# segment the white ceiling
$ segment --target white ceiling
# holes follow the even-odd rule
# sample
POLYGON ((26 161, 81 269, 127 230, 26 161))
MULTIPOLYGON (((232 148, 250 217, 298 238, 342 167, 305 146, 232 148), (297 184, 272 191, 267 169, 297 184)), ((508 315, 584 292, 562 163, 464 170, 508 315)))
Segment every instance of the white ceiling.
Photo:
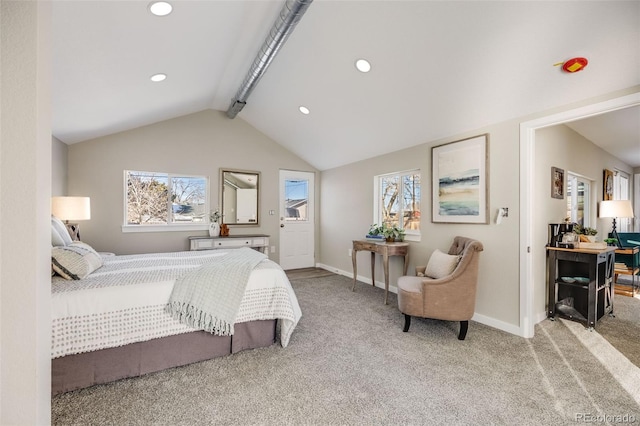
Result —
MULTIPOLYGON (((640 1, 376 1, 314 0, 235 120, 242 119, 321 170, 341 165, 620 90, 640 84, 640 1), (587 69, 570 75, 554 65, 576 56, 589 58, 587 69), (367 75, 355 71, 354 62, 360 57, 368 58, 373 68, 367 75), (306 116, 297 111, 302 104, 312 112, 306 116)), ((285 1, 173 0, 173 14, 158 18, 147 12, 148 1, 125 1, 53 0, 53 136, 70 144, 206 109, 226 111, 285 1), (169 76, 163 83, 151 83, 148 77, 161 71, 169 76)), ((573 128, 633 166, 640 166, 639 110, 635 108, 570 124, 573 128), (635 152, 618 151, 625 144, 635 152)))

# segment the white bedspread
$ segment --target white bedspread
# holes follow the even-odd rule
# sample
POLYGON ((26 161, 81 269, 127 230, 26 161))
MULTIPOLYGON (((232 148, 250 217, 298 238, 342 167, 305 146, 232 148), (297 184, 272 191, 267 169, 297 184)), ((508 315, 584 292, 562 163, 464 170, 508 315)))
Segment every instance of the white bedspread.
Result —
MULTIPOLYGON (((57 277, 52 277, 52 358, 113 347, 193 331, 193 329, 172 318, 165 310, 176 278, 206 262, 215 261, 216 257, 225 255, 228 251, 213 250, 209 251, 167 253, 106 257, 103 266, 82 280, 70 281, 57 277)), ((287 346, 291 335, 301 316, 301 311, 295 294, 285 273, 278 264, 267 259, 257 265, 250 276, 237 319, 237 323, 257 320, 280 319, 280 342, 283 347, 287 346)))

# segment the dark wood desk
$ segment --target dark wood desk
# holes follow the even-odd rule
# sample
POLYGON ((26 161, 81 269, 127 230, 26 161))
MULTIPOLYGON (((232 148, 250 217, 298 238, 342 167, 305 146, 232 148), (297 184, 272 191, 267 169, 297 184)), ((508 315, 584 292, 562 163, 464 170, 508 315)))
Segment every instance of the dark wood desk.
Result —
POLYGON ((352 258, 354 278, 352 290, 354 292, 357 279, 357 251, 371 251, 371 271, 372 285, 375 285, 374 271, 375 269, 375 253, 381 254, 383 258, 383 264, 385 279, 385 294, 384 303, 388 305, 389 273, 389 267, 388 262, 389 256, 403 256, 404 264, 403 275, 407 274, 408 263, 409 259, 409 244, 404 242, 396 242, 392 243, 363 240, 353 240, 352 258))

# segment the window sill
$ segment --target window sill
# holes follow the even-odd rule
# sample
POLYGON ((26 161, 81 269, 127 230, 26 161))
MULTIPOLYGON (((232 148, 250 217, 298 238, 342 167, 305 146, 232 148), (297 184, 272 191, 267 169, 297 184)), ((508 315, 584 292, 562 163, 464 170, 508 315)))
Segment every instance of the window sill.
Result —
POLYGON ((208 223, 203 224, 182 224, 160 225, 122 225, 122 233, 132 233, 155 232, 173 232, 196 231, 203 231, 209 229, 208 223))
POLYGON ((404 241, 409 241, 420 242, 421 240, 421 235, 411 234, 405 234, 404 239, 404 241))

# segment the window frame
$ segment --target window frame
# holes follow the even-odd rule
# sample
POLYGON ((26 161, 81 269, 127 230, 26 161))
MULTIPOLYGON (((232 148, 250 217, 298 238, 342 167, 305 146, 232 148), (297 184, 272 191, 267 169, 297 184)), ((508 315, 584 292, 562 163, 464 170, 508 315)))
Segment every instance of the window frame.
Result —
MULTIPOLYGON (((613 200, 631 200, 631 176, 625 171, 614 169, 614 189, 613 200)), ((618 218, 618 232, 632 232, 633 227, 632 224, 632 218, 618 218)))
MULTIPOLYGON (((414 230, 406 229, 404 240, 407 241, 421 241, 422 213, 422 198, 423 190, 421 169, 410 169, 408 170, 381 174, 373 177, 373 193, 374 197, 373 216, 373 223, 378 224, 382 224, 383 222, 382 215, 383 209, 381 205, 381 184, 383 178, 393 177, 397 177, 402 184, 403 177, 413 175, 420 175, 420 195, 418 199, 418 203, 420 206, 420 230, 414 230)), ((404 197, 399 197, 402 204, 398 212, 403 215, 404 211, 404 197)), ((403 225, 403 221, 398 221, 403 225)))
POLYGON ((123 233, 152 232, 192 231, 203 230, 208 230, 209 226, 210 198, 210 176, 177 173, 159 172, 155 171, 151 172, 140 170, 125 169, 123 172, 123 211, 122 224, 121 228, 123 233), (167 200, 167 223, 150 225, 134 224, 127 223, 128 203, 128 196, 127 177, 128 173, 152 174, 164 177, 166 176, 169 188, 167 200), (204 210, 206 219, 201 222, 184 223, 171 221, 173 216, 171 199, 172 189, 172 178, 194 178, 203 179, 205 183, 204 196, 205 194, 205 203, 204 210))
POLYGON ((566 173, 566 188, 565 188, 567 200, 567 206, 569 205, 569 201, 571 201, 571 211, 569 218, 571 222, 577 222, 577 217, 574 217, 574 211, 577 211, 577 206, 574 210, 574 204, 577 203, 577 200, 574 201, 575 193, 577 189, 577 185, 573 185, 573 183, 581 182, 588 187, 588 197, 585 197, 583 204, 583 221, 582 226, 587 227, 595 227, 594 206, 595 195, 594 191, 595 183, 592 179, 582 175, 568 171, 566 173), (571 193, 568 192, 571 187, 571 193))

